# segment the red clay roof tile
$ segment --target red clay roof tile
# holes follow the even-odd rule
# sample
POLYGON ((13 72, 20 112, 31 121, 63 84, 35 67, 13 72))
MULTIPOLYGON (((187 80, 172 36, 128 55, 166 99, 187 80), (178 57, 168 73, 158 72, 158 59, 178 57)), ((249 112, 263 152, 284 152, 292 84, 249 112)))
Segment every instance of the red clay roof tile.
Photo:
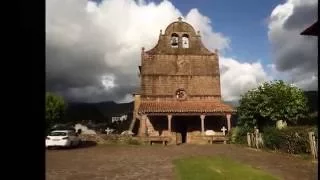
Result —
POLYGON ((153 101, 142 101, 139 108, 139 112, 142 113, 151 113, 172 112, 177 112, 184 113, 191 112, 193 113, 198 112, 204 113, 225 112, 237 112, 232 107, 220 101, 165 101, 161 102, 153 101))

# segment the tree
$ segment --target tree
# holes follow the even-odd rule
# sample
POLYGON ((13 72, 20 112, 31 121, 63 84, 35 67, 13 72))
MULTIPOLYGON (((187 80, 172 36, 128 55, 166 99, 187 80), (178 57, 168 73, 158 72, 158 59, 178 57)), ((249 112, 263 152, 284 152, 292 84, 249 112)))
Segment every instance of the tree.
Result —
POLYGON ((252 128, 257 125, 260 129, 264 126, 269 125, 275 125, 277 120, 281 120, 285 121, 289 124, 297 124, 298 119, 306 117, 308 112, 307 104, 307 100, 302 90, 292 85, 287 84, 280 80, 275 81, 267 82, 256 88, 249 91, 241 97, 239 106, 237 110, 239 117, 238 125, 243 127, 252 128))
POLYGON ((64 97, 59 96, 49 92, 47 92, 46 95, 46 123, 47 129, 54 123, 58 123, 62 121, 63 115, 64 117, 65 111, 67 106, 63 98, 64 97))

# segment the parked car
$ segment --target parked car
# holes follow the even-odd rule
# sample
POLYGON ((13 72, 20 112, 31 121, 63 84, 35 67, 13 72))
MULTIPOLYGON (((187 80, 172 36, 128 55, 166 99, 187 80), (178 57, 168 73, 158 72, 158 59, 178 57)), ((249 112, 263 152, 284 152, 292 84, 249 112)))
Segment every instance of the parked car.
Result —
POLYGON ((80 137, 78 137, 78 135, 75 131, 71 130, 55 130, 51 132, 50 132, 48 136, 46 138, 46 148, 53 147, 72 147, 80 145, 81 141, 80 137))

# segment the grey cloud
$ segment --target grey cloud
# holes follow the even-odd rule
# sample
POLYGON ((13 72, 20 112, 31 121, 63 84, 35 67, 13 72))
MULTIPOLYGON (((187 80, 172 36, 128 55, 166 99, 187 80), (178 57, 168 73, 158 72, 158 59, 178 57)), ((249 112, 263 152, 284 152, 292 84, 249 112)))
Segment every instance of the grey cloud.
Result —
POLYGON ((53 48, 47 46, 46 59, 47 63, 46 68, 47 69, 46 76, 46 81, 47 91, 55 91, 59 92, 71 101, 91 101, 93 102, 98 101, 115 100, 120 99, 127 94, 132 92, 136 87, 128 85, 135 80, 133 76, 129 76, 125 73, 111 67, 107 66, 103 59, 105 55, 97 53, 96 54, 91 51, 79 51, 79 49, 67 48, 61 48, 57 47, 53 48), (112 89, 106 90, 101 83, 101 77, 106 74, 113 74, 115 77, 115 81, 116 87, 112 89))
MULTIPOLYGON (((47 91, 57 92, 64 96, 68 101, 81 101, 90 102, 114 100, 119 100, 129 93, 132 93, 136 87, 128 84, 132 84, 132 82, 136 82, 137 77, 129 76, 125 72, 107 65, 104 59, 105 53, 103 47, 97 46, 90 49, 86 43, 80 41, 79 45, 70 46, 66 46, 62 44, 57 44, 47 39, 46 54, 46 87, 47 91), (115 82, 118 86, 112 89, 106 90, 101 83, 101 77, 107 74, 111 74, 115 76, 115 82)), ((98 45, 99 41, 97 41, 98 45)))
POLYGON ((134 82, 138 81, 125 69, 121 69, 110 66, 107 62, 113 62, 120 61, 121 57, 117 56, 113 59, 105 59, 106 55, 118 52, 121 47, 118 42, 116 37, 112 31, 112 28, 105 28, 96 23, 97 18, 90 15, 85 10, 87 2, 86 0, 55 1, 47 0, 46 31, 46 90, 58 93, 62 95, 69 101, 78 101, 91 102, 117 100, 122 99, 126 94, 131 93, 136 87, 134 82), (102 77, 105 75, 114 75, 116 87, 107 89, 102 85, 102 77))
MULTIPOLYGON (((317 63, 317 51, 316 46, 317 48, 317 42, 311 37, 298 37, 294 39, 292 39, 292 44, 285 44, 286 47, 279 49, 276 50, 276 69, 280 71, 288 71, 297 68, 301 69, 307 72, 309 71, 313 71, 317 70, 317 66, 313 66, 317 63)), ((299 36, 301 35, 296 35, 299 36)))
POLYGON ((93 86, 89 86, 85 87, 82 87, 78 89, 64 89, 64 90, 60 92, 63 96, 65 96, 68 101, 87 102, 92 102, 111 101, 120 101, 125 95, 130 94, 137 88, 134 86, 126 86, 116 87, 111 91, 107 91, 103 88, 105 87, 93 86))
MULTIPOLYGON (((131 93, 135 92, 139 86, 138 71, 138 66, 140 59, 140 51, 142 46, 149 48, 153 47, 157 41, 159 30, 163 28, 182 14, 168 1, 163 1, 159 4, 149 3, 137 3, 133 1, 121 0, 112 0, 100 1, 97 7, 93 1, 83 0, 70 0, 66 1, 46 0, 46 90, 56 92, 62 95, 69 101, 77 101, 92 102, 129 99, 131 93), (106 88, 103 84, 102 77, 106 75, 112 75, 114 78, 114 88, 106 88), (154 17, 151 21, 147 17, 154 17)), ((200 13, 193 10, 189 12, 190 22, 196 22, 195 27, 200 30, 205 30, 206 34, 206 38, 211 40, 210 46, 222 49, 228 45, 225 37, 221 34, 214 33, 210 27, 210 23, 200 13)))
POLYGON ((273 62, 277 71, 288 74, 289 80, 294 80, 294 83, 306 90, 317 90, 317 79, 309 80, 315 77, 314 76, 318 74, 317 61, 317 37, 303 36, 299 34, 307 27, 313 24, 317 18, 317 0, 310 0, 308 1, 302 1, 299 3, 296 1, 287 1, 285 4, 274 9, 273 14, 270 18, 268 35, 273 49, 273 62), (290 6, 294 6, 291 14, 290 10, 290 6))
POLYGON ((316 20, 317 18, 317 6, 314 4, 306 4, 308 5, 296 6, 294 7, 292 15, 290 16, 284 24, 284 28, 288 30, 301 29, 301 31, 303 30, 302 28, 306 25, 310 25, 310 20, 316 20))
POLYGON ((51 45, 47 45, 46 50, 46 78, 48 87, 50 88, 55 85, 75 88, 88 85, 92 85, 100 83, 97 78, 104 73, 109 72, 103 61, 103 56, 96 54, 90 54, 91 52, 78 51, 71 47, 52 47, 51 45))

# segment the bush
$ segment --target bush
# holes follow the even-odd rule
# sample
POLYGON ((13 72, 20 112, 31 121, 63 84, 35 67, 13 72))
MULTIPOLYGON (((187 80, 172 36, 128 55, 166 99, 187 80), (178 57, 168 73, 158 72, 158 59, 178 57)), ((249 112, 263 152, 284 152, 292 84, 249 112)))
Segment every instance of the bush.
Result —
POLYGON ((128 138, 127 144, 132 145, 141 145, 141 142, 138 140, 130 138, 129 140, 128 138))
POLYGON ((227 134, 230 139, 230 143, 235 144, 236 142, 236 138, 238 134, 239 128, 240 127, 234 127, 236 128, 232 128, 228 134, 227 134))
POLYGON ((253 132, 253 129, 249 127, 242 127, 238 126, 234 128, 233 128, 231 132, 232 136, 231 134, 233 141, 232 139, 233 143, 240 144, 247 144, 247 133, 249 132, 253 132))
POLYGON ((291 153, 292 154, 309 153, 310 151, 309 143, 308 132, 312 131, 316 133, 315 131, 315 127, 303 126, 297 126, 293 127, 288 127, 284 129, 280 130, 275 128, 276 127, 267 127, 263 129, 263 136, 265 147, 275 150, 279 150, 283 152, 291 153))
POLYGON ((108 144, 123 144, 136 145, 140 145, 142 144, 139 140, 135 139, 134 138, 130 136, 114 135, 104 135, 103 137, 104 141, 108 144))
POLYGON ((263 129, 263 139, 265 147, 271 149, 276 150, 280 148, 280 145, 283 140, 281 135, 280 130, 274 127, 267 127, 263 129))
POLYGON ((315 113, 311 114, 308 117, 304 118, 300 118, 297 122, 298 125, 303 126, 313 126, 317 125, 318 119, 318 115, 315 113))

